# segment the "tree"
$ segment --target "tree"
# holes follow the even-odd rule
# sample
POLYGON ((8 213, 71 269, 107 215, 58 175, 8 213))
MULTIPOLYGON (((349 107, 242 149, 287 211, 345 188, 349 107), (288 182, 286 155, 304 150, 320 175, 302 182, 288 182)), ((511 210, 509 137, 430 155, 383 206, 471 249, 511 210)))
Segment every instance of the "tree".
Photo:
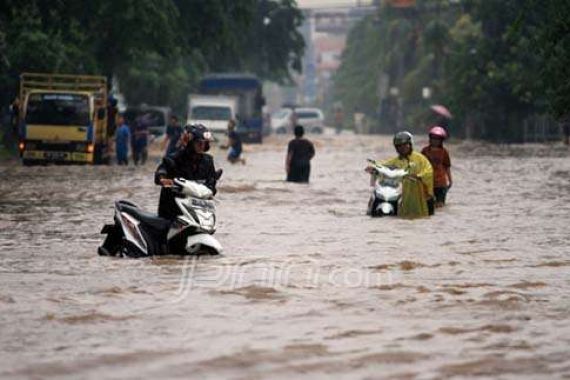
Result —
POLYGON ((129 103, 143 102, 183 107, 187 96, 202 73, 209 71, 251 71, 266 79, 284 81, 288 79, 290 68, 299 69, 304 43, 297 29, 303 18, 294 0, 94 0, 83 2, 68 0, 5 0, 0 3, 0 93, 2 104, 6 104, 16 93, 19 74, 24 71, 101 74, 118 79, 129 103))
POLYGON ((536 40, 536 44, 539 48, 542 63, 541 76, 544 82, 546 94, 550 111, 556 118, 570 120, 570 64, 570 25, 568 21, 570 18, 570 3, 563 0, 553 0, 545 3, 540 3, 540 5, 546 7, 546 18, 548 21, 540 31, 536 40))
POLYGON ((255 73, 261 78, 278 82, 285 82, 290 80, 290 70, 301 71, 301 61, 305 45, 303 37, 298 31, 303 21, 303 17, 294 0, 280 0, 276 1, 264 0, 258 0, 253 20, 248 29, 247 33, 242 34, 241 45, 241 54, 244 59, 244 67, 255 73))
POLYGON ((465 122, 476 127, 473 136, 499 141, 517 141, 523 137, 523 122, 530 116, 544 113, 548 102, 554 115, 562 116, 567 111, 570 100, 570 82, 560 78, 567 78, 570 73, 567 63, 570 56, 570 35, 567 21, 570 14, 570 3, 560 0, 545 3, 534 0, 465 0, 459 3, 446 0, 417 0, 417 7, 402 9, 380 8, 376 18, 377 27, 367 29, 371 19, 365 19, 356 25, 349 37, 342 65, 336 76, 335 89, 338 98, 346 104, 362 104, 368 107, 378 101, 388 113, 380 122, 394 123, 393 111, 403 113, 407 120, 406 127, 421 126, 422 115, 427 105, 421 98, 421 87, 431 87, 433 96, 429 101, 447 104, 457 117, 454 121, 454 135, 460 135, 458 128, 465 122), (395 108, 395 99, 382 93, 383 99, 377 99, 377 91, 371 91, 365 80, 380 84, 378 73, 384 73, 389 79, 389 86, 400 89, 395 108), (360 92, 363 87, 369 91, 360 92))
POLYGON ((21 72, 29 71, 50 72, 77 72, 82 73, 96 71, 97 67, 93 56, 85 48, 87 36, 76 20, 59 16, 58 9, 63 6, 63 1, 54 1, 51 11, 46 10, 46 2, 29 0, 13 1, 8 0, 0 6, 0 25, 4 25, 4 44, 0 74, 1 103, 5 104, 16 94, 19 76, 21 72))
POLYGON ((539 74, 542 63, 539 57, 532 48, 533 37, 543 21, 543 15, 539 8, 525 9, 518 0, 480 0, 473 3, 471 14, 479 30, 468 39, 456 39, 453 46, 460 54, 454 58, 448 69, 448 75, 452 78, 448 83, 449 101, 454 103, 460 111, 478 114, 479 137, 503 141, 514 141, 522 139, 524 118, 543 111, 544 95, 539 74))
POLYGON ((381 60, 383 55, 384 43, 383 39, 376 37, 385 33, 384 25, 378 25, 372 17, 367 17, 360 22, 351 30, 347 39, 347 46, 342 55, 342 65, 333 77, 335 97, 341 101, 346 111, 351 113, 358 109, 369 114, 376 112, 378 102, 376 89, 379 75, 381 71, 381 60))

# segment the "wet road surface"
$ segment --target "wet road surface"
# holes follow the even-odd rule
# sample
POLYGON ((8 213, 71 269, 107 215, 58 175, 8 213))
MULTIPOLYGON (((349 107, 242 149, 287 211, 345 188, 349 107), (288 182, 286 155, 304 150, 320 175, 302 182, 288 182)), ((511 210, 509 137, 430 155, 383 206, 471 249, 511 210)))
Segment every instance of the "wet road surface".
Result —
POLYGON ((410 221, 395 219, 369 219, 364 213, 369 193, 367 176, 362 170, 368 157, 384 158, 394 155, 389 138, 370 136, 316 137, 317 150, 310 186, 283 183, 285 139, 272 139, 265 145, 247 147, 247 165, 231 166, 224 161, 224 152, 215 152, 217 164, 225 169, 218 196, 218 237, 226 254, 197 260, 168 257, 138 260, 98 257, 95 250, 101 242, 100 227, 112 220, 113 200, 127 198, 154 212, 160 189, 153 184, 154 161, 143 167, 22 167, 8 163, 0 167, 0 378, 213 378, 250 379, 263 378, 430 379, 470 377, 548 379, 570 377, 569 265, 570 160, 564 147, 503 148, 472 144, 451 146, 455 184, 449 195, 449 205, 431 219, 410 221))

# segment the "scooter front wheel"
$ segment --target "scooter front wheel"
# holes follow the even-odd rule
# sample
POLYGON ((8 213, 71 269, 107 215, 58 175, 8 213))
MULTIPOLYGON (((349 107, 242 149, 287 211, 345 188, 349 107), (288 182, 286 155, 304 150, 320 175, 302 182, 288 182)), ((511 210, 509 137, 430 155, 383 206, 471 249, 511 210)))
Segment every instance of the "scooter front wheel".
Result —
POLYGON ((218 255, 219 253, 217 250, 211 247, 207 246, 201 246, 196 252, 195 254, 198 255, 218 255))

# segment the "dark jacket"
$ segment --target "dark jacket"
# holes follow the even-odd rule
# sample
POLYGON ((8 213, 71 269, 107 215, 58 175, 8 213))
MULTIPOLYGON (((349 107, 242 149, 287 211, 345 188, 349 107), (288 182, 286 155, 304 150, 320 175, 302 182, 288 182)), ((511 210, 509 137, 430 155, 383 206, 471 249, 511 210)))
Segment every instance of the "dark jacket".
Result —
MULTIPOLYGON (((215 196, 216 192, 216 174, 212 157, 207 154, 198 154, 187 149, 181 149, 170 155, 165 156, 155 172, 155 184, 160 185, 160 178, 172 179, 181 177, 188 180, 202 181, 212 191, 215 196)), ((164 218, 173 220, 179 215, 179 211, 174 199, 174 195, 169 188, 162 188, 161 191, 158 212, 159 216, 164 218)))

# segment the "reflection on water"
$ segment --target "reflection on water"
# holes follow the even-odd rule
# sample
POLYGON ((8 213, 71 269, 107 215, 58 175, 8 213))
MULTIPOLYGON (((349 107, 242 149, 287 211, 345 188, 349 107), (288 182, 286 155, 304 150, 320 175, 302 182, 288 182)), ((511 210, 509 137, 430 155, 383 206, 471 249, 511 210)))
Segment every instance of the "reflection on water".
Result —
POLYGON ((570 161, 563 147, 495 147, 479 144, 451 146, 455 181, 447 208, 429 220, 369 219, 364 213, 368 197, 367 178, 362 169, 368 157, 387 157, 393 154, 389 138, 353 136, 322 137, 317 142, 318 149, 309 186, 283 183, 284 140, 274 139, 260 147, 248 147, 246 166, 230 166, 223 162, 224 152, 214 152, 225 173, 218 194, 219 239, 225 248, 225 256, 195 259, 171 257, 137 260, 97 257, 96 248, 101 241, 100 227, 112 219, 114 199, 129 198, 148 210, 155 210, 160 189, 153 185, 153 163, 141 168, 51 166, 26 168, 10 165, 0 167, 3 180, 0 184, 0 376, 5 377, 123 378, 160 377, 264 378, 319 377, 422 379, 479 376, 490 378, 549 378, 570 376, 570 361, 566 351, 570 340, 568 227, 570 220, 570 161))

